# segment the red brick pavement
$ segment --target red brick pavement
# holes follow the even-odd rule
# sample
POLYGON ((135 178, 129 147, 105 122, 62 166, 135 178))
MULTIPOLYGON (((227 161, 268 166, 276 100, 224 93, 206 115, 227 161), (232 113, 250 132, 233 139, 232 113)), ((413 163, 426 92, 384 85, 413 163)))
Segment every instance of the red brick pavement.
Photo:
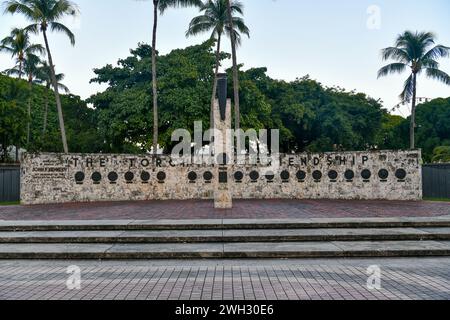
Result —
POLYGON ((0 206, 0 220, 126 220, 131 219, 135 220, 168 219, 215 219, 219 218, 244 219, 322 218, 375 217, 425 217, 450 215, 450 203, 428 202, 376 201, 313 200, 235 200, 233 210, 215 210, 212 201, 164 201, 83 203, 25 206, 0 206))

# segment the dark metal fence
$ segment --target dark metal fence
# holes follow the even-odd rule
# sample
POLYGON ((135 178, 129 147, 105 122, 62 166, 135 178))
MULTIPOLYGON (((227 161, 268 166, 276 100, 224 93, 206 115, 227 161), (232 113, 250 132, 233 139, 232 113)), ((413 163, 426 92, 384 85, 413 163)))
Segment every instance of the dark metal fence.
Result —
POLYGON ((426 198, 446 198, 450 199, 450 164, 435 164, 431 165, 423 165, 423 196, 426 198))
POLYGON ((0 165, 0 202, 15 202, 20 200, 20 167, 16 165, 0 165))

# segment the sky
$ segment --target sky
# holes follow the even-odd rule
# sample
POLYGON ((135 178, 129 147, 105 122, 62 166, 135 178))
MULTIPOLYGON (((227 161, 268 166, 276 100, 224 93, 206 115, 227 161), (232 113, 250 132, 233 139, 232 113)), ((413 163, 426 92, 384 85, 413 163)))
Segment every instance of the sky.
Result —
MULTIPOLYGON (((438 37, 438 43, 450 46, 450 0, 411 1, 405 0, 242 0, 245 10, 245 20, 251 31, 250 39, 245 39, 238 51, 238 62, 244 64, 244 69, 267 66, 269 76, 289 81, 307 75, 327 86, 336 86, 365 93, 376 99, 381 99, 388 110, 399 103, 398 97, 407 74, 391 76, 377 80, 377 70, 386 63, 381 60, 380 49, 393 45, 397 35, 405 30, 434 31, 438 37)), ((139 42, 150 43, 152 27, 152 2, 143 0, 75 0, 82 14, 76 19, 67 19, 63 22, 72 29, 76 36, 76 45, 71 47, 68 39, 60 34, 50 34, 49 39, 57 72, 66 74, 65 83, 73 93, 84 98, 103 90, 105 86, 88 83, 94 76, 93 69, 109 64, 115 64, 119 58, 128 57, 130 48, 135 48, 139 42)), ((160 53, 165 54, 176 48, 181 48, 207 40, 208 35, 191 38, 185 38, 185 32, 191 19, 198 14, 198 9, 170 9, 159 19, 158 46, 160 53)), ((419 80, 418 96, 430 98, 450 97, 450 87, 422 76, 419 80)), ((0 38, 7 36, 13 27, 27 25, 26 21, 19 17, 0 15, 0 38)), ((10 68, 13 62, 8 55, 0 54, 0 70, 10 68)), ((442 60, 441 69, 450 73, 450 59, 442 60)), ((405 106, 393 113, 405 116, 409 114, 409 107, 405 106)), ((230 51, 230 44, 223 42, 223 50, 230 51)), ((35 41, 42 43, 42 39, 36 36, 35 41)), ((231 62, 227 61, 223 67, 229 67, 231 62)))

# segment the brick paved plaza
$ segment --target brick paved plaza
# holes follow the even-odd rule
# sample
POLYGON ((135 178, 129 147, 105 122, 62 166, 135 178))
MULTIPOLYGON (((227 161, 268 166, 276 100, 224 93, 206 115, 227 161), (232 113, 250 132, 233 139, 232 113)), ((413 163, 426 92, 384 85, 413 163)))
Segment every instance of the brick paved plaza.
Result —
POLYGON ((279 260, 201 261, 147 261, 119 262, 53 261, 49 262, 37 261, 0 261, 0 299, 147 299, 174 300, 178 299, 197 300, 246 299, 250 300, 327 299, 450 299, 450 258, 408 259, 318 260, 279 260), (78 265, 81 270, 81 290, 69 290, 65 284, 69 275, 66 272, 69 265, 78 265), (371 290, 367 288, 367 268, 372 265, 378 265, 381 269, 381 290, 371 290))
POLYGON ((0 206, 0 220, 136 220, 169 219, 246 219, 320 218, 409 217, 428 217, 450 215, 450 203, 441 202, 387 201, 359 201, 337 200, 235 200, 233 210, 216 210, 212 201, 190 200, 192 201, 153 201, 131 202, 108 202, 64 204, 25 206, 0 206))
MULTIPOLYGON (((276 260, 272 256, 264 260, 245 259, 235 260, 126 260, 119 261, 79 260, 0 260, 0 299, 68 299, 187 300, 294 300, 415 299, 450 299, 450 258, 413 257, 407 258, 357 258, 341 259, 337 253, 335 259, 296 259, 276 260), (381 271, 381 289, 367 288, 368 267, 377 265, 381 271), (78 266, 81 273, 81 289, 69 290, 66 283, 71 274, 67 272, 69 266, 78 266)), ((116 203, 87 203, 56 205, 0 207, 0 221, 5 225, 30 226, 22 230, 4 229, 1 247, 4 253, 46 250, 52 249, 51 237, 72 235, 70 226, 82 223, 87 230, 79 230, 80 236, 95 235, 84 247, 73 243, 68 237, 63 244, 55 244, 56 253, 67 248, 88 250, 96 245, 110 247, 117 243, 102 244, 102 236, 109 232, 87 231, 89 226, 103 223, 107 226, 117 219, 128 227, 127 219, 140 219, 142 224, 150 223, 145 241, 157 253, 166 248, 190 248, 190 243, 152 244, 152 237, 160 232, 151 228, 152 222, 164 221, 168 223, 174 219, 203 219, 204 227, 218 219, 223 224, 227 219, 252 219, 256 223, 268 218, 277 219, 280 224, 287 219, 304 219, 303 223, 320 220, 338 223, 350 219, 354 222, 377 221, 382 224, 379 228, 364 226, 359 229, 346 229, 337 225, 334 229, 313 229, 291 226, 294 230, 255 230, 251 231, 265 237, 270 233, 279 233, 280 243, 266 243, 267 248, 286 248, 293 243, 284 243, 283 234, 323 235, 322 244, 311 238, 301 246, 307 251, 316 246, 333 244, 332 234, 348 234, 355 242, 344 242, 350 246, 358 246, 374 255, 384 247, 367 242, 379 235, 393 238, 392 233, 398 232, 397 241, 390 246, 410 250, 406 236, 417 238, 415 245, 432 250, 425 245, 436 243, 430 240, 422 241, 425 233, 432 233, 438 241, 444 241, 450 232, 447 222, 450 215, 450 204, 433 202, 341 201, 319 200, 270 200, 266 201, 236 201, 233 210, 214 210, 211 201, 164 201, 116 203), (418 230, 391 226, 394 220, 378 218, 390 218, 403 223, 440 223, 434 229, 418 230), (48 244, 32 244, 34 237, 46 236, 48 244), (51 233, 55 220, 66 220, 51 233), (24 238, 15 244, 7 244, 15 237, 24 238), (44 224, 49 224, 47 232, 40 229, 44 224)), ((177 232, 198 235, 220 231, 190 229, 169 231, 166 236, 176 239, 177 232)), ((123 245, 124 252, 139 247, 133 243, 123 245)), ((249 234, 250 230, 234 230, 240 235, 249 234)), ((256 245, 248 243, 248 251, 256 245)), ((251 223, 249 220, 234 223, 251 223)))

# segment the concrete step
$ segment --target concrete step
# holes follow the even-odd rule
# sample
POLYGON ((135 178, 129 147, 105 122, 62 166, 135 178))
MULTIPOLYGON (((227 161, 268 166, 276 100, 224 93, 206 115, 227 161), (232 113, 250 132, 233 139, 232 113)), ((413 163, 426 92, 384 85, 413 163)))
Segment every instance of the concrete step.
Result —
POLYGON ((222 230, 177 230, 155 231, 44 231, 18 232, 0 232, 0 243, 99 243, 107 243, 111 244, 122 243, 220 243, 247 242, 313 242, 336 241, 401 241, 450 240, 450 228, 350 228, 328 229, 264 229, 244 230, 240 229, 222 230))
POLYGON ((20 231, 24 232, 33 231, 134 231, 181 230, 238 230, 261 229, 324 229, 347 228, 407 228, 450 227, 450 216, 442 216, 444 217, 420 218, 368 218, 304 219, 271 219, 267 220, 259 219, 251 219, 247 220, 243 219, 216 219, 194 220, 149 220, 143 221, 137 220, 115 221, 97 221, 93 220, 75 221, 0 221, 0 231, 20 231))
POLYGON ((330 242, 301 242, 279 243, 262 242, 256 243, 218 243, 196 244, 56 244, 0 244, 0 259, 124 259, 190 259, 209 258, 214 259, 231 258, 332 258, 355 257, 383 257, 436 256, 450 256, 450 242, 446 241, 439 242, 435 241, 384 241, 380 242, 354 241, 332 241, 330 242))

